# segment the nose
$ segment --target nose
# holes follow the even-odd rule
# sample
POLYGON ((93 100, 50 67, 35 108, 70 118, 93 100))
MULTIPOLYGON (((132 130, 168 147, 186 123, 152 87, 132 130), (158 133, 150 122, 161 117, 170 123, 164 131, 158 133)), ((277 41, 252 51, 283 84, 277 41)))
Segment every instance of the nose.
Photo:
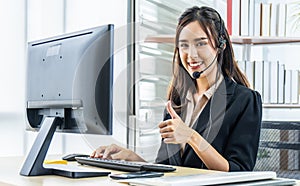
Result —
POLYGON ((193 45, 192 44, 189 48, 188 55, 190 58, 197 58, 198 56, 197 50, 195 46, 193 45))

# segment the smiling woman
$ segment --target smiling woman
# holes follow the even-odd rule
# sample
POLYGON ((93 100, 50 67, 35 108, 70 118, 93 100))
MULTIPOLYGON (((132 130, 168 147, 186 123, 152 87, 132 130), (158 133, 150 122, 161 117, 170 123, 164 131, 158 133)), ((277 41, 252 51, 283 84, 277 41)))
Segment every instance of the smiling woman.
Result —
MULTIPOLYGON (((158 124, 159 130, 162 140, 156 159, 157 163, 225 171, 248 171, 254 168, 259 141, 260 127, 262 116, 262 104, 260 94, 248 88, 249 84, 246 78, 240 71, 234 58, 232 46, 226 29, 220 15, 215 9, 208 7, 194 7, 188 9, 180 16, 176 31, 175 48, 173 60, 173 70, 172 79, 168 93, 168 101, 164 115, 164 120, 158 124), (194 77, 194 72, 200 72, 200 77, 194 77)), ((131 151, 115 145, 98 147, 91 156, 112 159, 122 159, 132 161, 145 161, 142 157, 131 151)))
POLYGON ((180 17, 176 32, 175 42, 176 46, 173 63, 173 79, 169 90, 168 97, 170 101, 166 110, 165 121, 169 125, 161 125, 161 132, 163 140, 157 158, 157 162, 175 165, 179 165, 227 171, 242 170, 252 170, 255 164, 257 150, 260 130, 261 114, 261 99, 259 93, 249 89, 249 84, 246 78, 241 72, 234 59, 233 51, 229 36, 219 13, 214 9, 207 7, 193 7, 186 10, 180 17), (186 136, 186 140, 177 141, 178 135, 182 136, 186 136), (243 98, 247 97, 247 102, 251 104, 240 104, 243 98), (197 45, 199 40, 207 42, 197 45), (191 130, 183 129, 183 126, 188 126, 191 130), (195 71, 199 73, 199 77, 194 76, 195 71), (239 113, 240 108, 243 112, 239 113), (187 43, 182 45, 183 41, 187 43))

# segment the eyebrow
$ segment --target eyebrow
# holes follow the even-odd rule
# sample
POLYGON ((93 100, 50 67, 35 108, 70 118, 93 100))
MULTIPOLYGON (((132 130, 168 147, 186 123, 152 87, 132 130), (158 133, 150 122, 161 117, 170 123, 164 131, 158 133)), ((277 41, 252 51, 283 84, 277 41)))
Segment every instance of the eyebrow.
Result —
MULTIPOLYGON (((201 41, 209 38, 206 37, 202 37, 194 39, 194 41, 201 41)), ((188 42, 188 40, 182 39, 183 40, 179 40, 179 42, 188 42)))

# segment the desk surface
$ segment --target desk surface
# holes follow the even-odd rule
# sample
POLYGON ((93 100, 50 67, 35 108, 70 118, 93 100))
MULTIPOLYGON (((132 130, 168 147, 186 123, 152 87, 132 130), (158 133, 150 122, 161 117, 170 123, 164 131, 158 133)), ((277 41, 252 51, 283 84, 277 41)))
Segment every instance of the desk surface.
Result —
MULTIPOLYGON (((6 186, 15 185, 30 186, 34 186, 38 185, 39 186, 43 185, 47 186, 54 185, 70 185, 74 186, 81 185, 79 186, 92 185, 97 185, 118 186, 124 186, 124 184, 117 183, 111 180, 107 176, 101 177, 96 177, 88 178, 74 179, 58 176, 53 175, 45 176, 34 176, 28 177, 19 175, 19 172, 22 166, 24 159, 21 157, 0 157, 1 173, 0 176, 0 185, 8 185, 6 186)), ((192 169, 194 168, 177 167, 177 171, 170 173, 165 173, 166 176, 183 175, 187 175, 204 173, 210 170, 192 169)), ((110 171, 113 173, 122 173, 119 171, 110 171)), ((300 186, 300 182, 297 182, 297 186, 300 186)), ((108 169, 102 169, 106 171, 108 169)), ((99 167, 95 169, 100 169, 99 167)))
MULTIPOLYGON (((0 157, 1 173, 0 176, 0 185, 15 185, 30 186, 34 186, 38 185, 39 186, 44 185, 48 186, 53 185, 70 185, 74 186, 93 185, 98 185, 117 186, 124 185, 111 180, 107 176, 99 177, 84 178, 76 179, 68 178, 60 176, 53 175, 45 176, 32 176, 28 177, 19 175, 19 172, 23 164, 24 159, 21 157, 0 157)), ((194 168, 177 167, 177 171, 170 173, 164 173, 169 176, 181 174, 180 175, 196 174, 206 172, 209 170, 192 169, 194 168)), ((120 171, 108 170, 114 173, 121 173, 120 171)), ((103 169, 103 171, 107 171, 107 169, 103 169)), ((75 161, 74 164, 78 164, 75 161)), ((98 168, 94 168, 97 169, 102 169, 98 168)))

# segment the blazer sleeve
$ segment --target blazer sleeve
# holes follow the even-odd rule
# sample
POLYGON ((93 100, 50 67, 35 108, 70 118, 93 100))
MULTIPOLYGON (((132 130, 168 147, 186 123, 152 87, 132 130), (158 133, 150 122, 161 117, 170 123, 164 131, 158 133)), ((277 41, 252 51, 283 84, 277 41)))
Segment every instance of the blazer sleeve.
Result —
POLYGON ((229 171, 252 171, 255 165, 258 150, 262 116, 262 103, 260 94, 257 91, 249 90, 244 93, 238 93, 237 99, 235 100, 236 108, 240 109, 235 111, 239 114, 231 132, 230 138, 228 141, 226 151, 224 157, 228 160, 229 164, 229 171))

